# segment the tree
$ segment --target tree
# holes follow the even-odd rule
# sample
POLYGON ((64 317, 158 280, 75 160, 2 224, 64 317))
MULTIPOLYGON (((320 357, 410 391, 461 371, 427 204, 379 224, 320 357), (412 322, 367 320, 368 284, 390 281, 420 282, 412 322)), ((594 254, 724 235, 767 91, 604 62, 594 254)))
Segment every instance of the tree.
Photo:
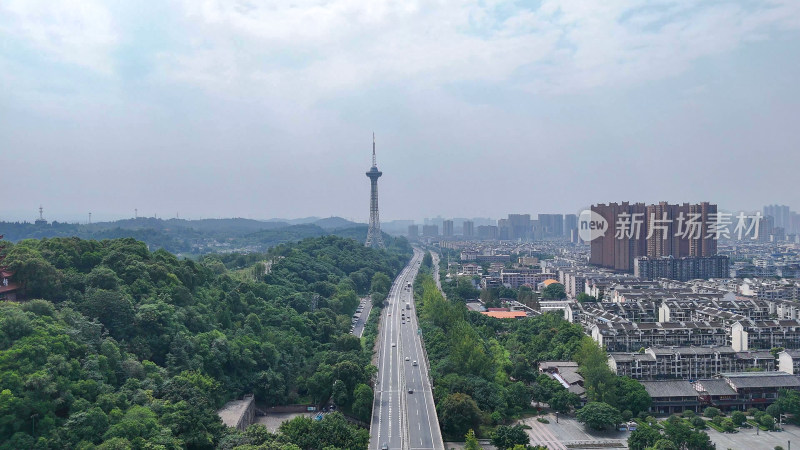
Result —
POLYGON ((550 407, 554 410, 561 413, 567 413, 574 408, 578 407, 580 404, 580 397, 566 389, 562 388, 553 393, 548 402, 550 407))
POLYGON ((661 439, 656 441, 654 445, 647 450, 679 450, 679 448, 676 444, 671 441, 667 439, 661 439))
POLYGON ((98 318, 115 338, 119 339, 127 337, 134 322, 135 313, 131 299, 129 296, 119 291, 112 291, 101 289, 91 289, 87 294, 85 300, 80 308, 86 316, 98 318))
POLYGON ((471 428, 465 436, 465 445, 464 450, 484 450, 480 446, 478 441, 473 430, 471 428))
POLYGON ((528 445, 530 441, 528 436, 524 429, 521 425, 507 426, 499 425, 491 435, 491 443, 499 449, 510 449, 517 445, 528 445))
POLYGON ((552 283, 545 287, 542 291, 542 299, 562 299, 566 298, 566 293, 564 285, 560 283, 552 283))
POLYGON ((516 382, 510 384, 506 389, 506 397, 507 403, 510 408, 517 408, 524 409, 530 407, 532 398, 530 388, 521 382, 516 382))
POLYGON ((740 411, 734 411, 731 415, 730 419, 736 426, 740 426, 744 424, 746 420, 746 417, 744 413, 740 411))
POLYGON ((385 296, 388 294, 391 288, 392 280, 384 273, 380 272, 376 272, 372 278, 370 292, 375 293, 379 293, 385 296))
POLYGON ((772 430, 774 427, 775 423, 775 419, 771 416, 768 414, 762 414, 758 420, 759 424, 763 426, 768 430, 772 430))
POLYGON ((480 410, 475 402, 469 395, 461 393, 453 393, 444 398, 437 406, 439 417, 443 432, 453 436, 460 436, 465 434, 470 429, 476 428, 480 422, 480 410))
POLYGON ((429 268, 432 268, 433 262, 432 257, 430 252, 426 252, 422 260, 422 266, 429 268))
POLYGON ((592 429, 601 430, 608 428, 610 426, 614 426, 622 421, 621 413, 615 408, 607 403, 599 402, 590 402, 582 408, 578 410, 576 415, 579 422, 584 423, 592 429))
POLYGON ((659 431, 646 423, 643 423, 638 426, 636 430, 632 431, 628 439, 628 447, 631 449, 644 449, 653 445, 659 440, 661 439, 661 435, 659 431))
POLYGON ((79 412, 71 415, 65 426, 72 442, 77 443, 81 441, 86 441, 94 443, 98 443, 108 427, 108 417, 100 408, 94 407, 87 411, 79 412))
POLYGON ((712 419, 720 415, 721 411, 717 408, 713 407, 708 407, 704 409, 703 414, 704 416, 712 419))
POLYGON ((722 421, 722 427, 724 432, 734 432, 736 428, 736 426, 733 421, 729 418, 727 418, 722 421))
POLYGON ((350 404, 350 398, 348 390, 346 384, 341 380, 336 380, 333 385, 332 392, 332 397, 333 401, 337 406, 344 407, 348 407, 350 404))
POLYGON ((588 337, 584 337, 578 350, 575 355, 575 359, 579 364, 579 371, 584 378, 588 401, 604 402, 613 405, 617 405, 616 390, 617 376, 609 369, 606 353, 595 341, 588 337))
POLYGON ((354 396, 353 407, 353 412, 358 418, 364 422, 369 422, 372 414, 372 407, 374 395, 372 390, 367 384, 358 384, 355 388, 353 398, 354 396))
POLYGON ((616 381, 616 393, 617 407, 629 409, 634 416, 641 412, 647 411, 652 404, 652 400, 643 385, 636 380, 629 377, 619 377, 616 381))
POLYGON ((576 296, 576 300, 581 303, 588 302, 597 302, 596 298, 585 293, 586 292, 581 292, 576 296))

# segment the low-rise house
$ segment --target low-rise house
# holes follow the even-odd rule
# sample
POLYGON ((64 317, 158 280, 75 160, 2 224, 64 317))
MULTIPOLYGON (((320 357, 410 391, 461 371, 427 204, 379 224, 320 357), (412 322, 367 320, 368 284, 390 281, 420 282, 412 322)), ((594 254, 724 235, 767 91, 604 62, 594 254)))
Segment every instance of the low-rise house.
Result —
POLYGON ((778 371, 771 372, 754 372, 724 373, 719 375, 718 378, 724 379, 737 394, 738 397, 742 402, 743 409, 754 407, 764 408, 773 403, 777 399, 779 391, 783 389, 787 389, 800 390, 800 378, 794 375, 778 371))
POLYGON ((667 415, 682 412, 686 410, 698 411, 700 406, 700 395, 695 389, 689 381, 681 380, 669 380, 665 381, 642 381, 640 382, 652 399, 651 412, 657 414, 663 414, 667 415))
POLYGON ((581 397, 582 401, 585 401, 585 396, 584 379, 578 372, 578 364, 573 361, 544 361, 539 363, 539 372, 546 374, 560 383, 560 384, 571 392, 581 397))

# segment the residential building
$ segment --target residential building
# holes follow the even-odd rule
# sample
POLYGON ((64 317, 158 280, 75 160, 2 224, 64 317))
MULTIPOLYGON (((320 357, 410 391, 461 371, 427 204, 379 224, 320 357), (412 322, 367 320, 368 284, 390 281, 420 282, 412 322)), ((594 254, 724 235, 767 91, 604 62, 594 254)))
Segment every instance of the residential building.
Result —
POLYGON ((426 224, 428 225, 423 225, 423 230, 422 228, 423 236, 426 237, 437 237, 439 236, 438 225, 432 224, 426 224))
POLYGON ((471 238, 475 236, 475 231, 474 222, 472 221, 464 221, 463 224, 462 233, 465 238, 471 238))
POLYGON ((509 232, 509 239, 514 240, 523 239, 521 240, 530 239, 531 227, 531 219, 529 214, 509 214, 507 221, 509 232))
POLYGON ((800 350, 782 350, 778 355, 778 370, 787 373, 795 375, 800 373, 800 350))
POLYGON ((498 240, 498 227, 493 225, 481 225, 477 227, 477 235, 478 239, 485 240, 498 240))
POLYGON ((444 220, 443 223, 443 236, 446 237, 453 237, 454 235, 454 224, 452 220, 444 220))
POLYGON ((657 414, 669 415, 675 413, 680 413, 686 410, 698 412, 700 407, 700 395, 689 382, 681 380, 670 380, 668 381, 642 381, 640 382, 652 399, 652 404, 650 408, 650 412, 657 414))
POLYGON ((705 257, 717 255, 717 239, 709 232, 711 222, 716 220, 717 206, 706 202, 695 204, 670 205, 665 202, 646 206, 642 203, 631 204, 624 202, 620 204, 614 203, 593 205, 592 210, 606 221, 608 228, 605 234, 591 241, 590 263, 617 270, 634 272, 634 262, 636 258, 648 256, 654 258, 669 256, 680 258, 687 256, 705 257))
POLYGON ((676 258, 672 256, 652 257, 636 257, 634 263, 634 276, 641 279, 650 280, 661 278, 673 279, 681 281, 686 281, 694 279, 728 278, 730 270, 730 261, 728 256, 716 255, 717 256, 687 257, 676 258))
POLYGON ((408 228, 408 238, 413 241, 414 240, 418 239, 419 235, 419 226, 417 225, 409 225, 408 228))

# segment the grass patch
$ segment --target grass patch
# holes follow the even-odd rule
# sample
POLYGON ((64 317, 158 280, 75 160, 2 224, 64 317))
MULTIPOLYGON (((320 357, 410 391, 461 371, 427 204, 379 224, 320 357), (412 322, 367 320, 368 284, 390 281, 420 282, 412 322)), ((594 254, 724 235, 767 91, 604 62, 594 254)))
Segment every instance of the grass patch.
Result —
POLYGON ((544 424, 548 424, 551 422, 548 419, 540 417, 539 418, 538 416, 537 421, 544 424))
POLYGON ((757 427, 762 431, 770 431, 769 429, 760 424, 754 419, 747 419, 746 423, 747 423, 755 427, 757 427))

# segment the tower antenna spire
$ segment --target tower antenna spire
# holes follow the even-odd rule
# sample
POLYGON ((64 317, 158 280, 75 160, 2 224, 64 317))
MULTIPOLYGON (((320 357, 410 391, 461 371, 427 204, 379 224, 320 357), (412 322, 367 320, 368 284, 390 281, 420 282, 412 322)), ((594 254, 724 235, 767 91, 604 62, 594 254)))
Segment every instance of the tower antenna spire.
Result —
POLYGON ((385 248, 382 235, 380 228, 379 212, 378 207, 378 178, 383 174, 377 169, 375 147, 375 136, 373 131, 373 143, 372 166, 370 170, 365 174, 370 180, 371 189, 370 198, 370 218, 368 231, 365 245, 368 247, 385 248))

